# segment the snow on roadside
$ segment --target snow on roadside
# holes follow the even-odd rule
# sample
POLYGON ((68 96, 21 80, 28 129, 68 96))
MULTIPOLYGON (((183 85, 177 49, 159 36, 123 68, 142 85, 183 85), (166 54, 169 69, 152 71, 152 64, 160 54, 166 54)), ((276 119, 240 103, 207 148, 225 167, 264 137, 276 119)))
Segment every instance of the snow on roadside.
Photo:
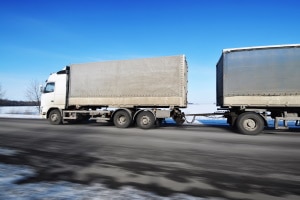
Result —
POLYGON ((1 106, 0 109, 0 117, 7 118, 33 118, 37 119, 41 118, 41 117, 38 112, 37 108, 34 106, 1 106))
POLYGON ((34 115, 22 114, 0 114, 0 117, 3 118, 24 118, 37 119, 41 119, 42 117, 38 115, 34 115))
MULTIPOLYGON (((20 199, 24 200, 35 199, 53 199, 76 200, 90 199, 95 200, 101 200, 120 199, 124 200, 141 199, 166 200, 175 200, 179 199, 188 200, 203 200, 205 199, 182 194, 176 194, 169 197, 162 197, 150 192, 139 190, 129 186, 118 189, 113 189, 107 188, 102 184, 99 183, 88 186, 64 181, 52 182, 46 182, 22 184, 18 184, 15 182, 22 180, 27 177, 34 176, 34 170, 26 166, 18 166, 0 163, 0 199, 11 200, 20 199)), ((12 156, 16 152, 12 149, 0 148, 0 155, 12 156)))

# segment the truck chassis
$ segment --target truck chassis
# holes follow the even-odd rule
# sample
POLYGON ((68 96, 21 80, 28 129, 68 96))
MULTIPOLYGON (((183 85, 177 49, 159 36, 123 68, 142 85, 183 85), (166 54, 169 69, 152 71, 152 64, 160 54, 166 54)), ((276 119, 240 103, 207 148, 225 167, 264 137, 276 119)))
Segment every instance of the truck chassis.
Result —
POLYGON ((113 122, 116 127, 121 128, 126 128, 130 126, 135 123, 139 127, 143 129, 148 129, 152 128, 155 124, 159 124, 163 120, 168 117, 172 117, 177 124, 181 124, 185 121, 184 118, 184 113, 178 108, 173 108, 168 110, 154 109, 130 108, 119 108, 115 110, 109 110, 105 109, 101 110, 92 110, 88 109, 80 110, 64 110, 54 109, 49 111, 48 118, 51 124, 57 125, 62 123, 75 122, 81 122, 87 120, 95 120, 98 122, 113 122))

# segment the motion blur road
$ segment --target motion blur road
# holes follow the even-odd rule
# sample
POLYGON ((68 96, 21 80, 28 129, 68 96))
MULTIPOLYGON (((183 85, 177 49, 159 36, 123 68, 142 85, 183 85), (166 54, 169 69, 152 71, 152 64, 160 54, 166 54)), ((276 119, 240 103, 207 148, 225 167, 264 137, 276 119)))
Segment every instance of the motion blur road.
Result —
POLYGON ((178 192, 199 197, 215 197, 223 199, 300 199, 300 129, 284 131, 265 130, 263 134, 256 136, 241 135, 233 132, 226 126, 214 126, 194 125, 177 127, 173 125, 147 130, 142 130, 134 127, 126 129, 119 129, 109 125, 95 123, 51 126, 46 120, 28 119, 12 119, 0 118, 0 147, 14 149, 18 153, 11 155, 0 155, 0 163, 30 166, 36 170, 36 175, 20 181, 19 184, 60 181, 66 181, 84 184, 101 183, 110 188, 118 188, 122 186, 131 186, 163 196, 168 196, 178 192))

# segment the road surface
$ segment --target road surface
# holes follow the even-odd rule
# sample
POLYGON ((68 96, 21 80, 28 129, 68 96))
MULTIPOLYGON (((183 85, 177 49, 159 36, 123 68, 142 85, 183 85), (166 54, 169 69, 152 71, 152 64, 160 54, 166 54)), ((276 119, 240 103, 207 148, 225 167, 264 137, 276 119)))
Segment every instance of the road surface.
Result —
POLYGON ((51 126, 46 120, 30 119, 12 119, 0 118, 0 148, 9 148, 17 151, 12 155, 0 155, 0 163, 29 166, 37 171, 35 175, 21 180, 16 184, 63 181, 85 184, 101 183, 110 188, 119 188, 123 186, 131 186, 145 191, 149 191, 164 197, 177 193, 181 193, 197 197, 228 199, 300 199, 300 129, 296 129, 287 131, 265 130, 263 134, 256 136, 241 135, 233 132, 226 126, 214 126, 194 125, 178 127, 170 125, 150 130, 142 130, 134 127, 126 129, 119 129, 110 125, 94 123, 51 126))

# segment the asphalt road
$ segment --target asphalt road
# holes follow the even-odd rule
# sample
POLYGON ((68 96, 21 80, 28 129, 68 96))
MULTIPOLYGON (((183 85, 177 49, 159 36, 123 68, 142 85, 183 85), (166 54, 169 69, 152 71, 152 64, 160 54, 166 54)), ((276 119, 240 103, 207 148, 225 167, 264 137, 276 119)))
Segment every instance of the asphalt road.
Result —
POLYGON ((256 136, 241 135, 233 132, 226 126, 216 126, 210 127, 199 125, 176 127, 171 125, 149 130, 142 130, 134 127, 126 129, 119 129, 109 125, 95 123, 51 126, 46 120, 26 119, 10 119, 0 118, 0 147, 14 149, 17 153, 13 155, 0 155, 0 163, 30 166, 36 170, 36 175, 19 181, 18 184, 60 181, 66 181, 84 184, 101 183, 110 188, 118 188, 122 186, 132 186, 141 190, 150 191, 162 196, 168 196, 178 192, 199 197, 213 197, 225 199, 300 199, 300 129, 285 131, 265 130, 263 134, 256 136))

